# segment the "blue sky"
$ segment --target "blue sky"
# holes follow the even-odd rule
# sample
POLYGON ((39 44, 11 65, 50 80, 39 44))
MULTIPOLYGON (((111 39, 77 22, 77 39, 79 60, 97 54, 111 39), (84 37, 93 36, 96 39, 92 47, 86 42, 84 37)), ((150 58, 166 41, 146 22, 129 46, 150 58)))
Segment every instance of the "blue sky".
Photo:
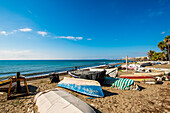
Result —
POLYGON ((170 34, 170 1, 168 0, 0 0, 0 59, 115 59, 124 57, 127 55, 130 57, 147 56, 147 51, 151 50, 160 51, 157 46, 157 43, 164 39, 166 35, 170 34))

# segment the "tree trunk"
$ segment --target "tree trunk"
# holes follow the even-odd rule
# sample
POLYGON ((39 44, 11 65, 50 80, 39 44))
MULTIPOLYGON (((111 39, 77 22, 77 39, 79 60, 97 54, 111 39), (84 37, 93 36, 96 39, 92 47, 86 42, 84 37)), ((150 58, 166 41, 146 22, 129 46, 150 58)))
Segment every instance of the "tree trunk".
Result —
POLYGON ((166 60, 170 61, 170 48, 168 44, 168 52, 167 50, 168 59, 166 60))

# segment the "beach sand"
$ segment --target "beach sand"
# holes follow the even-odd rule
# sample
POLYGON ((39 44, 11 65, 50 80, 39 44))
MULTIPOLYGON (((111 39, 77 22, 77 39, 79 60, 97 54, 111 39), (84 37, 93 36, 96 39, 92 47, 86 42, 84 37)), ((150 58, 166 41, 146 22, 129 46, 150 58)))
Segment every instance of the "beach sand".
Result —
MULTIPOLYGON (((129 113, 138 112, 161 112, 159 113, 166 112, 170 112, 170 81, 166 81, 162 84, 159 84, 153 85, 138 83, 137 84, 142 87, 142 91, 126 90, 121 90, 115 89, 111 87, 102 86, 103 91, 105 96, 104 98, 96 98, 88 99, 87 96, 65 89, 61 88, 64 90, 70 93, 84 101, 92 107, 98 113, 107 113, 124 112, 122 113, 131 112, 129 113)), ((50 82, 49 78, 46 78, 42 79, 27 81, 30 93, 28 96, 23 94, 22 95, 18 94, 13 94, 12 92, 10 99, 5 102, 0 102, 0 113, 24 113, 28 112, 29 107, 33 106, 33 100, 36 93, 49 89, 57 88, 57 83, 50 83, 50 82)), ((69 76, 69 75, 65 75, 60 77, 61 80, 65 76, 70 77, 69 76)), ((23 85, 22 90, 26 92, 25 88, 23 85)), ((134 71, 130 71, 127 73, 131 73, 134 71)), ((157 66, 161 68, 161 65, 157 66)), ((169 66, 168 64, 169 68, 170 70, 170 64, 169 66)), ((24 84, 21 81, 22 85, 24 84)))

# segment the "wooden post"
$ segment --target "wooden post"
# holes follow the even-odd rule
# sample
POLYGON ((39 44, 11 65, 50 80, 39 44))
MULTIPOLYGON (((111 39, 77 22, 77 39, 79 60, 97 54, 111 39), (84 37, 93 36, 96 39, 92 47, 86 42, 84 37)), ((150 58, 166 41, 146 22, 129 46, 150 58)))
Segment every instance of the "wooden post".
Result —
POLYGON ((24 77, 24 82, 27 92, 28 96, 29 95, 29 91, 27 83, 25 78, 24 77))
POLYGON ((170 49, 168 44, 168 58, 167 60, 170 61, 170 50, 169 49, 170 49))
MULTIPOLYGON (((21 91, 20 80, 18 80, 17 83, 17 92, 20 92, 21 91)), ((17 72, 17 79, 21 78, 20 77, 20 72, 17 72)))
POLYGON ((126 56, 126 72, 128 69, 128 56, 126 56))
POLYGON ((9 97, 11 89, 12 84, 12 80, 11 80, 8 91, 7 98, 9 97))

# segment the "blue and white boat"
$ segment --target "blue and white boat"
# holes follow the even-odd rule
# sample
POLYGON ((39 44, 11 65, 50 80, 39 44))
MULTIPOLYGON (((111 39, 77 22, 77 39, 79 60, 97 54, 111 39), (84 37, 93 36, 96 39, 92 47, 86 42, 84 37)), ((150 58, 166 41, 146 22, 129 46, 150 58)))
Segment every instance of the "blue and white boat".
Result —
POLYGON ((64 77, 64 79, 63 80, 59 82, 57 86, 60 87, 66 88, 80 93, 90 96, 97 97, 104 97, 103 91, 99 82, 94 80, 89 80, 76 78, 72 78, 64 77))

